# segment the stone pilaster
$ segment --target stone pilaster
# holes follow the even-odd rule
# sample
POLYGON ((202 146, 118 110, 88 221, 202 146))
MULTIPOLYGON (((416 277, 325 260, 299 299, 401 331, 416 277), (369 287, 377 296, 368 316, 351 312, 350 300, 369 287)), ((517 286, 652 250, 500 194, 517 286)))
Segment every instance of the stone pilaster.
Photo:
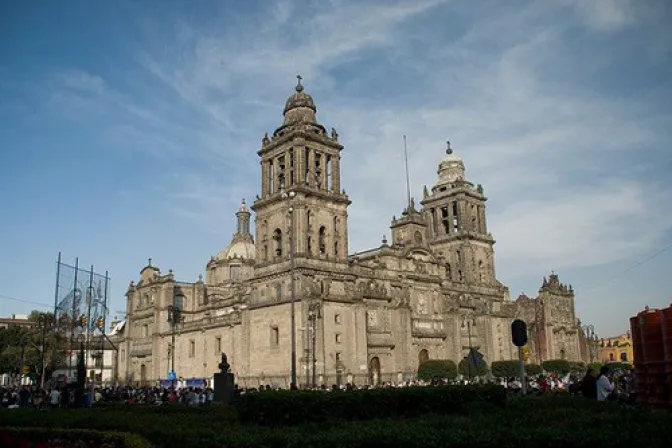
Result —
POLYGON ((341 190, 340 177, 340 157, 341 156, 337 155, 332 158, 332 189, 335 194, 340 194, 341 190))

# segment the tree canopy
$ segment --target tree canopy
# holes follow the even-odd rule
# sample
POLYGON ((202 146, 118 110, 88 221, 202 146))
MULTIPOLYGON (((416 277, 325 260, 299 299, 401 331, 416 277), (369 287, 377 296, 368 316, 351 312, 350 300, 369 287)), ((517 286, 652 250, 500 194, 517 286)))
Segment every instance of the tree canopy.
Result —
POLYGON ((28 371, 33 374, 41 374, 42 349, 44 345, 44 362, 47 373, 52 371, 61 365, 64 359, 64 353, 53 329, 53 313, 42 313, 38 311, 32 311, 28 318, 33 324, 32 326, 23 326, 13 325, 6 328, 0 328, 0 373, 19 373, 23 353, 23 367, 28 367, 28 371))

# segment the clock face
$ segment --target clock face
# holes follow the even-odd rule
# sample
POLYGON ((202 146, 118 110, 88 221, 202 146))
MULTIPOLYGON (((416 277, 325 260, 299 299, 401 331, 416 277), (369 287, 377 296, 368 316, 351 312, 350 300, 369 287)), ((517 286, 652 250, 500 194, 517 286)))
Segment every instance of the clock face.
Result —
POLYGON ((415 242, 421 244, 423 240, 421 232, 417 231, 416 231, 414 235, 415 241, 415 242))

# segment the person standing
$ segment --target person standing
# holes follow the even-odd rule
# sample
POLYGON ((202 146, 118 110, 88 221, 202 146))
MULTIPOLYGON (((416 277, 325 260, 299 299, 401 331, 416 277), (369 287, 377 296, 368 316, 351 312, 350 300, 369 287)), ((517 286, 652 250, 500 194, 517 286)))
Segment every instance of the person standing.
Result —
POLYGON ((597 378, 596 383, 597 401, 604 401, 608 400, 610 396, 614 389, 614 385, 612 383, 609 379, 608 375, 609 369, 607 366, 603 366, 600 370, 600 372, 597 378))

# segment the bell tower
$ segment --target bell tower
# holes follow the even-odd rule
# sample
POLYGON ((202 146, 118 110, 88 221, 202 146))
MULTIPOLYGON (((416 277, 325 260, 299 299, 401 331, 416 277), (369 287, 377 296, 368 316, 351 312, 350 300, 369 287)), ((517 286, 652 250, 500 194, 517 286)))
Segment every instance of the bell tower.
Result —
POLYGON ((465 167, 461 158, 455 154, 447 141, 446 157, 439 163, 437 184, 429 192, 425 186, 423 204, 425 211, 425 219, 428 225, 428 241, 436 253, 441 255, 446 261, 446 275, 450 281, 482 285, 493 285, 497 283, 494 266, 494 240, 487 230, 485 207, 486 198, 481 185, 477 186, 466 180, 465 167))
POLYGON ((316 108, 312 97, 304 91, 301 76, 297 76, 295 91, 288 99, 285 106, 283 124, 273 132, 270 138, 267 133, 262 140, 262 147, 259 151, 262 176, 261 192, 252 207, 256 214, 257 265, 268 265, 287 261, 293 245, 295 258, 347 263, 348 245, 347 207, 351 204, 348 196, 341 190, 340 173, 340 153, 343 147, 339 142, 336 130, 332 128, 330 134, 316 119, 316 108), (290 236, 292 229, 295 237, 292 245, 290 236))

